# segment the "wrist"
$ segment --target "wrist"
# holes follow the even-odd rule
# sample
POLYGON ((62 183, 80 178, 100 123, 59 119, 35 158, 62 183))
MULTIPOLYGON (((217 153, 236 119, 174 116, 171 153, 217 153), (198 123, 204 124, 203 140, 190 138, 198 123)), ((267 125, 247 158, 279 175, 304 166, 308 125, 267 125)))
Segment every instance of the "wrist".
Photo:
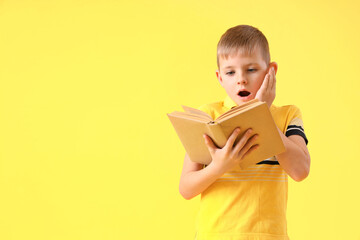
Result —
POLYGON ((269 108, 270 108, 274 100, 274 98, 266 100, 265 101, 269 108))
POLYGON ((215 177, 217 178, 222 176, 225 173, 220 166, 213 161, 206 167, 208 168, 210 173, 215 177))

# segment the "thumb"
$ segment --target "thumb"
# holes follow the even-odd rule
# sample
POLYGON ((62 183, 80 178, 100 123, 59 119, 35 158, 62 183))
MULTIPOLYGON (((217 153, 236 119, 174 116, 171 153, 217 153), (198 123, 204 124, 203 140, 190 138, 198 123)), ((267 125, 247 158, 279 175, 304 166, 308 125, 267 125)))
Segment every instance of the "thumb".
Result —
POLYGON ((262 84, 260 88, 261 89, 265 91, 267 88, 268 90, 269 85, 270 75, 269 73, 267 74, 266 75, 262 84))
POLYGON ((203 136, 205 140, 205 143, 208 148, 209 151, 212 156, 217 148, 214 143, 213 141, 208 135, 204 134, 203 136))
POLYGON ((264 79, 261 86, 260 87, 256 94, 255 98, 259 99, 259 100, 263 101, 263 95, 266 90, 268 87, 269 78, 269 74, 267 74, 264 79))

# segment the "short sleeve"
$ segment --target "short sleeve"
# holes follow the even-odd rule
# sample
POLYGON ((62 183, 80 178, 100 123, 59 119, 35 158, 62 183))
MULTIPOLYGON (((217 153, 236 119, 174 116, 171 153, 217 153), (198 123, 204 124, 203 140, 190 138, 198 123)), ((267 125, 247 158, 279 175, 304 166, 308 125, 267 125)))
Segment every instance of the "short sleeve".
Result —
POLYGON ((214 111, 209 104, 204 104, 206 105, 203 105, 197 108, 197 109, 202 111, 206 113, 210 116, 213 118, 211 119, 215 119, 215 116, 214 111))
POLYGON ((285 135, 288 137, 289 136, 294 135, 298 135, 304 138, 306 145, 308 144, 308 140, 305 133, 304 128, 301 112, 297 107, 293 106, 291 113, 291 119, 289 124, 287 127, 285 135))

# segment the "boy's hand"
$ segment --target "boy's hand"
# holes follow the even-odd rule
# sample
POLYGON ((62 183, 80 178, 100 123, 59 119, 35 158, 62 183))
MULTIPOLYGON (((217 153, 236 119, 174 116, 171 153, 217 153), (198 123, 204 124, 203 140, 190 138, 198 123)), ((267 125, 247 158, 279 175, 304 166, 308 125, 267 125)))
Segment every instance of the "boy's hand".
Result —
POLYGON ((269 108, 273 102, 275 98, 276 88, 276 82, 275 71, 273 67, 271 67, 269 71, 266 75, 262 84, 260 88, 256 94, 255 98, 259 99, 261 101, 266 102, 269 108))
POLYGON ((259 145, 254 145, 254 142, 258 136, 257 134, 252 136, 252 130, 248 129, 236 144, 234 145, 235 141, 238 136, 240 132, 240 128, 236 128, 231 135, 223 148, 216 147, 214 143, 210 137, 204 134, 205 142, 211 155, 212 161, 209 166, 211 166, 215 168, 217 172, 221 175, 238 165, 245 155, 257 149, 259 145))

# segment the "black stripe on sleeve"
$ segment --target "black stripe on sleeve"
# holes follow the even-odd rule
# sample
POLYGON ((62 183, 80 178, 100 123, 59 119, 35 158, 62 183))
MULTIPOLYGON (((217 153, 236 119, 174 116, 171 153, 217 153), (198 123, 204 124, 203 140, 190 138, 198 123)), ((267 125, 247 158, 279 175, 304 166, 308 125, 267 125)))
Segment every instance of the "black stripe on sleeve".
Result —
POLYGON ((265 164, 270 165, 279 165, 279 162, 277 161, 273 161, 266 160, 262 161, 256 164, 259 165, 265 164))
POLYGON ((286 137, 293 135, 299 135, 304 138, 306 145, 308 144, 308 139, 306 137, 305 133, 302 131, 298 129, 291 129, 293 130, 288 130, 285 135, 286 135, 286 137))
POLYGON ((288 129, 293 128, 297 128, 303 131, 305 130, 300 126, 296 125, 290 125, 286 128, 288 129))

